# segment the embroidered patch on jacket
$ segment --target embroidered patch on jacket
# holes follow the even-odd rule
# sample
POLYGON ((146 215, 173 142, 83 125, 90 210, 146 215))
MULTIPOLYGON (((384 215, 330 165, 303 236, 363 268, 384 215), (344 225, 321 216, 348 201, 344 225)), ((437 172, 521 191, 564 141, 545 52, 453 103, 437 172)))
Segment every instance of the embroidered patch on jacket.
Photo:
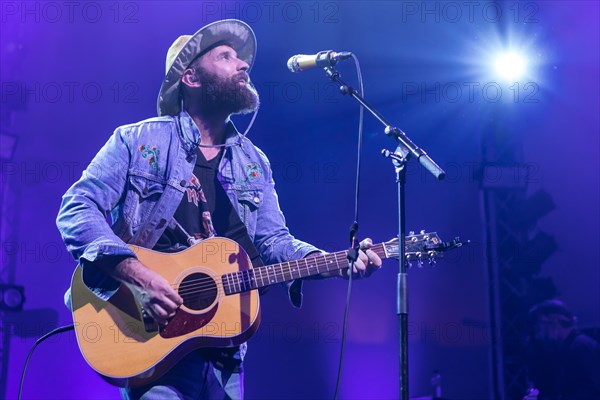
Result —
POLYGON ((160 151, 156 146, 144 145, 140 145, 139 150, 142 154, 142 158, 147 158, 150 166, 160 173, 160 168, 158 162, 160 151))
POLYGON ((259 177, 262 172, 262 171, 259 165, 255 162, 251 162, 251 163, 246 164, 246 181, 251 181, 255 180, 259 177))

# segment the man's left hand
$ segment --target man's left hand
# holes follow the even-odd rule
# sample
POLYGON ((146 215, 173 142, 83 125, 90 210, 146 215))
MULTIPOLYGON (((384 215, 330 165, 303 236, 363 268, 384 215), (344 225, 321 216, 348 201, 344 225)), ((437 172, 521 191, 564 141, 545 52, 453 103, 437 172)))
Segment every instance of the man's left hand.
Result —
MULTIPOLYGON (((374 251, 370 249, 373 245, 372 241, 369 237, 360 242, 360 248, 357 260, 354 262, 353 271, 353 279, 358 278, 367 277, 380 268, 382 263, 381 259, 374 251)), ((348 280, 349 276, 348 272, 350 268, 345 268, 340 270, 340 275, 348 280)))

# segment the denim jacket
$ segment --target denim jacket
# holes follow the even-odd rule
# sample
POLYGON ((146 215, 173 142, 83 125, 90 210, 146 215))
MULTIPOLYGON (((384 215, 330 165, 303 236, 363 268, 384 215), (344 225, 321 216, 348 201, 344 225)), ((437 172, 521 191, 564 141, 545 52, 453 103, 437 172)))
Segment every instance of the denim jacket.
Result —
MULTIPOLYGON (((187 181, 191 176, 196 161, 195 148, 200 139, 200 132, 187 112, 182 111, 179 116, 158 117, 119 127, 95 157, 79 179, 64 195, 57 219, 57 225, 68 250, 83 267, 85 284, 98 296, 108 300, 120 284, 91 264, 106 257, 135 256, 126 244, 150 248, 154 246, 171 220, 183 197, 187 181), (112 224, 107 223, 109 214, 112 224)), ((225 148, 217 176, 248 232, 264 262, 268 264, 303 258, 310 253, 320 251, 314 246, 296 239, 290 234, 279 206, 269 161, 264 153, 243 136, 229 122, 225 148)), ((287 285, 292 304, 298 308, 302 304, 301 280, 287 285)), ((70 307, 70 291, 64 297, 70 307)))

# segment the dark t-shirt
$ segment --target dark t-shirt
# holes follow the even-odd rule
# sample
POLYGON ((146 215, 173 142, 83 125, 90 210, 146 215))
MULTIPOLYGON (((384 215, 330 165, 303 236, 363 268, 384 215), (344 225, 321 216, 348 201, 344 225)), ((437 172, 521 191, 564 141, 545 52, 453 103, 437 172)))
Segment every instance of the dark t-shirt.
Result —
POLYGON ((245 226, 240 219, 225 191, 218 180, 217 175, 219 165, 223 151, 211 160, 207 160, 198 148, 197 153, 197 161, 182 200, 173 217, 185 231, 184 233, 179 227, 169 226, 165 231, 155 246, 154 250, 168 252, 175 248, 182 246, 188 246, 188 235, 200 240, 216 236, 225 237, 236 241, 248 254, 254 267, 261 266, 262 261, 248 234, 245 226))

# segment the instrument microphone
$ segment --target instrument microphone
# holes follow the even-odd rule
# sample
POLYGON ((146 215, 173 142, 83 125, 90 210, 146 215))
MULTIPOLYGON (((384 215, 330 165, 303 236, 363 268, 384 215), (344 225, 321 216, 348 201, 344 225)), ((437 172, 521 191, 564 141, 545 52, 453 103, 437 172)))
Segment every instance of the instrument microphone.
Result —
POLYGON ((322 51, 316 54, 310 55, 305 55, 301 54, 290 57, 287 63, 288 69, 292 72, 297 72, 316 67, 330 67, 336 64, 339 60, 343 60, 352 57, 352 52, 335 52, 330 50, 328 51, 322 51))

